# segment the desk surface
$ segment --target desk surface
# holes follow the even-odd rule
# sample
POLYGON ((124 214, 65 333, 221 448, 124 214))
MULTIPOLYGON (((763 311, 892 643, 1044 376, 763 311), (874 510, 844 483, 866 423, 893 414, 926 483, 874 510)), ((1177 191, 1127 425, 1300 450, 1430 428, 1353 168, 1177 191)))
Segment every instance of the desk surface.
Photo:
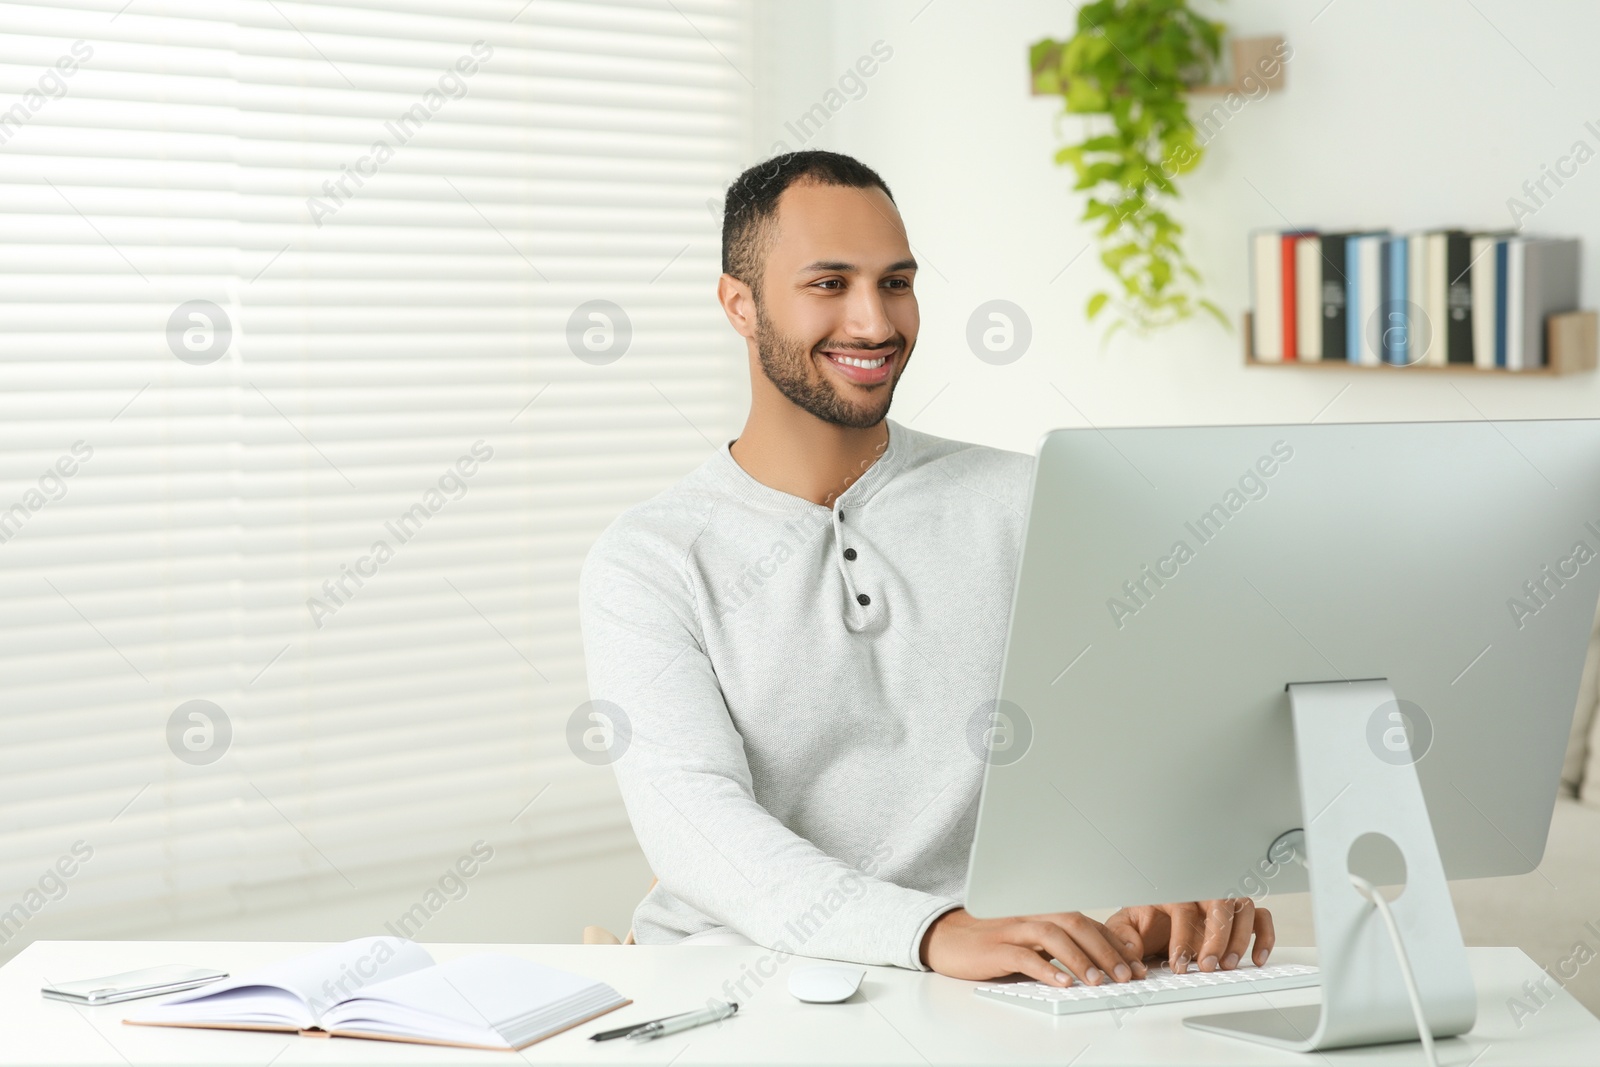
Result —
MULTIPOLYGON (((896 968, 870 968, 858 994, 840 1005, 807 1005, 792 999, 784 985, 790 968, 812 961, 791 958, 779 966, 767 949, 717 946, 425 945, 437 961, 491 948, 604 979, 635 1003, 515 1054, 445 1049, 350 1039, 314 1039, 282 1034, 122 1026, 129 1004, 84 1008, 41 998, 40 985, 168 963, 216 966, 234 974, 319 947, 308 943, 224 942, 37 942, 0 969, 0 1065, 67 1064, 107 1065, 232 1064, 280 1067, 309 1064, 675 1064, 1048 1064, 1081 1067, 1115 1064, 1420 1064, 1416 1043, 1321 1054, 1292 1054, 1182 1027, 1184 1016, 1317 1002, 1317 990, 1296 990, 1145 1007, 1131 1014, 1106 1012, 1060 1017, 975 996, 970 982, 896 968), (626 1041, 589 1043, 588 1033, 698 1007, 743 977, 748 991, 735 1018, 638 1046, 626 1041)), ((1440 1063, 1453 1066, 1600 1064, 1600 1022, 1551 981, 1552 996, 1519 1026, 1507 1003, 1545 975, 1522 951, 1512 948, 1468 949, 1479 998, 1479 1018, 1471 1034, 1437 1043, 1440 1063)), ((1316 962, 1312 949, 1278 949, 1273 962, 1316 962)))

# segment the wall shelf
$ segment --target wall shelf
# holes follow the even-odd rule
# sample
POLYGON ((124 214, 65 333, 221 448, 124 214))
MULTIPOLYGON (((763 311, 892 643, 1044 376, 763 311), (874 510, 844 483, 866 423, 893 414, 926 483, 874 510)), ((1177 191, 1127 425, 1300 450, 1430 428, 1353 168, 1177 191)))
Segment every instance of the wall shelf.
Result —
POLYGON ((1503 368, 1481 368, 1471 364, 1353 364, 1344 359, 1299 361, 1262 361, 1255 359, 1253 349, 1253 314, 1247 310, 1242 316, 1243 350, 1245 365, 1253 367, 1295 368, 1400 373, 1446 373, 1488 375, 1513 378, 1532 377, 1539 378, 1594 371, 1597 367, 1597 342, 1600 338, 1600 318, 1594 310, 1580 310, 1548 316, 1546 320, 1546 348, 1548 359, 1546 366, 1521 370, 1507 370, 1503 368))
MULTIPOLYGON (((1189 93, 1205 95, 1224 95, 1233 91, 1248 95, 1257 91, 1242 84, 1246 77, 1253 75, 1267 92, 1276 92, 1284 88, 1284 67, 1288 57, 1283 55, 1287 48, 1283 35, 1243 38, 1231 36, 1228 40, 1228 58, 1226 69, 1230 77, 1224 82, 1195 84, 1188 86, 1189 93)), ((1029 92, 1035 96, 1061 95, 1066 87, 1060 83, 1058 72, 1066 40, 1052 43, 1030 60, 1029 92)))
POLYGON ((1254 90, 1243 84, 1245 78, 1253 74, 1266 92, 1276 92, 1284 88, 1284 66, 1287 61, 1285 39, 1280 35, 1246 38, 1230 38, 1230 81, 1190 86, 1190 92, 1196 94, 1224 95, 1233 91, 1249 96, 1254 90))

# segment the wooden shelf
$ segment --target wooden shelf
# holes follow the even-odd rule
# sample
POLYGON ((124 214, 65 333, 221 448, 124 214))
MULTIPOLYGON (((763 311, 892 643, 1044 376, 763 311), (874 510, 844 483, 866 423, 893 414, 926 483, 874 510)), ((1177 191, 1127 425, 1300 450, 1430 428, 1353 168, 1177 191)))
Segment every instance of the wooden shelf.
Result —
POLYGON ((1548 316, 1546 320, 1548 365, 1524 370, 1508 370, 1504 368, 1480 368, 1473 364, 1353 364, 1343 359, 1296 361, 1260 361, 1253 357, 1253 314, 1247 310, 1242 316, 1244 361, 1247 366, 1403 373, 1446 373, 1488 375, 1507 377, 1547 377, 1595 371, 1597 366, 1597 341, 1600 337, 1600 317, 1593 310, 1582 310, 1548 316))
MULTIPOLYGON (((1247 76, 1255 76, 1258 85, 1268 93, 1280 91, 1284 86, 1284 67, 1289 57, 1282 55, 1286 49, 1282 34, 1247 38, 1229 37, 1231 80, 1223 83, 1204 83, 1186 86, 1190 94, 1219 95, 1236 92, 1250 97, 1257 88, 1246 88, 1242 83, 1247 76)), ((1044 50, 1030 67, 1029 92, 1035 96, 1061 95, 1066 87, 1059 84, 1059 66, 1067 41, 1059 41, 1044 50)))
POLYGON ((1190 86, 1190 93, 1224 95, 1233 91, 1248 96, 1254 91, 1241 84, 1247 76, 1255 76, 1259 86, 1269 93, 1281 90, 1284 86, 1284 66, 1288 57, 1280 58, 1285 50, 1284 38, 1278 35, 1251 38, 1230 38, 1231 62, 1230 66, 1231 80, 1224 83, 1190 86))

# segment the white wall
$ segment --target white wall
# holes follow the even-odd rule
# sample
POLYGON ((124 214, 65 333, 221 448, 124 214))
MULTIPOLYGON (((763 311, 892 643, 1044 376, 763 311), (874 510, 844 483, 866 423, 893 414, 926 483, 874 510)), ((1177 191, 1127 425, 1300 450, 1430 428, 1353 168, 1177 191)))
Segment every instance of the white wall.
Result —
POLYGON ((514 943, 577 943, 585 925, 601 925, 623 938, 631 923, 633 910, 650 886, 651 874, 642 853, 636 849, 566 858, 497 870, 488 864, 470 879, 440 887, 440 871, 407 885, 352 896, 335 888, 313 901, 298 901, 285 907, 241 909, 238 914, 198 922, 188 918, 132 930, 122 929, 107 933, 72 927, 42 927, 33 937, 77 938, 103 936, 149 940, 238 940, 335 941, 387 932, 389 925, 421 942, 514 943), (434 911, 419 928, 413 909, 420 901, 434 911), (437 889, 446 899, 442 905, 426 895, 437 889))
MULTIPOLYGON (((847 151, 880 171, 894 192, 920 263, 921 338, 894 402, 893 417, 927 431, 1031 452, 1041 432, 1057 426, 1309 421, 1329 404, 1322 421, 1590 416, 1600 414, 1600 375, 1518 379, 1452 374, 1243 367, 1239 331, 1225 332, 1209 318, 1143 339, 1119 335, 1106 349, 1083 315, 1084 302, 1106 277, 1093 247, 1061 272, 1090 240, 1069 168, 1053 164, 1060 99, 1027 95, 1026 48, 1038 38, 1071 36, 1075 7, 1060 2, 836 1, 831 5, 770 5, 778 36, 796 43, 757 141, 847 151), (963 340, 971 309, 993 297, 1012 300, 1029 313, 1035 334, 1021 360, 998 368, 975 359, 963 340), (818 100, 845 68, 880 38, 895 50, 858 99, 850 101, 804 146, 781 125, 818 100), (831 43, 814 46, 825 22, 831 43)), ((1442 0, 1207 3, 1201 7, 1246 36, 1282 32, 1294 50, 1284 90, 1242 108, 1211 142, 1206 159, 1187 181, 1177 215, 1188 226, 1187 247, 1216 301, 1235 318, 1248 305, 1245 233, 1254 226, 1507 228, 1511 221, 1505 201, 1581 137, 1600 148, 1584 121, 1600 121, 1600 67, 1592 61, 1592 43, 1600 34, 1600 4, 1442 0)), ((1600 305, 1600 165, 1591 161, 1528 223, 1527 230, 1583 234, 1585 305, 1600 305)), ((1060 133, 1073 139, 1085 120, 1066 116, 1060 133)))

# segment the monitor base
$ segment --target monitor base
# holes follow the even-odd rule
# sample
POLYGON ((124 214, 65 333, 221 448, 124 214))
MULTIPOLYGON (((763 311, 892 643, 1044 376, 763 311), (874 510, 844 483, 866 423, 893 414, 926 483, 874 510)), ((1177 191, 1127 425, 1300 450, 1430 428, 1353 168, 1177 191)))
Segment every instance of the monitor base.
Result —
POLYGON ((1403 890, 1390 904, 1411 964, 1423 1011, 1433 1038, 1469 1032, 1476 1020, 1476 998, 1464 946, 1405 731, 1409 724, 1386 679, 1292 684, 1288 686, 1297 755, 1305 845, 1322 987, 1322 1004, 1190 1017, 1185 1026, 1301 1052, 1420 1039, 1417 1022, 1394 947, 1375 906, 1352 885, 1349 858, 1354 841, 1371 833, 1389 839, 1404 859, 1403 890))

